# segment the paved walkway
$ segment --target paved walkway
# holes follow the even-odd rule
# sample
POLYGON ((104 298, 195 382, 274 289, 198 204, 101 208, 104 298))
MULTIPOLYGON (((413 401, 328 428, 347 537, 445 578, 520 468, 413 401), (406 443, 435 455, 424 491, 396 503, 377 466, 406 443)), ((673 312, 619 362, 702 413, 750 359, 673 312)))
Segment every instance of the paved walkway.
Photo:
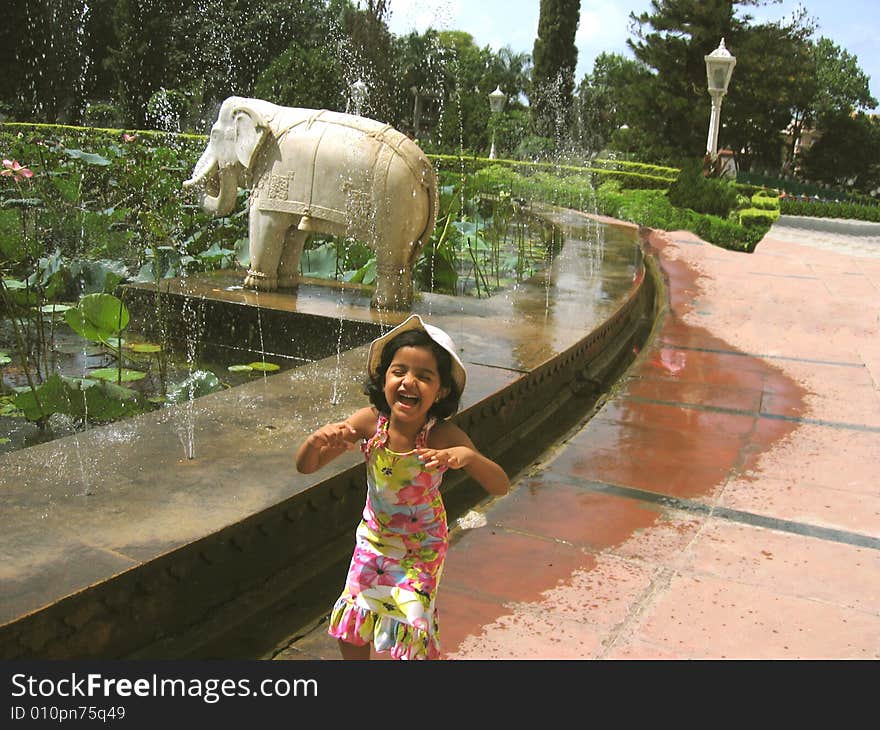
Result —
MULTIPOLYGON (((458 523, 438 598, 447 659, 878 658, 880 654, 880 399, 880 257, 855 255, 852 238, 828 234, 818 242, 801 241, 782 226, 773 228, 751 256, 713 247, 687 232, 653 233, 650 240, 668 280, 669 308, 656 335, 598 413, 516 483, 508 496, 485 503, 458 523)), ((278 654, 277 659, 337 658, 337 651, 322 625, 278 654)))

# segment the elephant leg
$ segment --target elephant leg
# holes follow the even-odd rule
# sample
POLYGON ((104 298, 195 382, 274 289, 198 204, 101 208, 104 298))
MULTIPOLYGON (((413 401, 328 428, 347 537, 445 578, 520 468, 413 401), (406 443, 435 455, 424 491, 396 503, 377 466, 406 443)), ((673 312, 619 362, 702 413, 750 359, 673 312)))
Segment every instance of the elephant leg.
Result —
POLYGON ((284 244, 278 269, 278 286, 284 288, 294 288, 298 285, 300 278, 300 260, 304 245, 311 232, 300 230, 294 225, 288 233, 284 244))
POLYGON ((409 264, 410 246, 406 245, 396 245, 392 242, 387 242, 383 245, 374 243, 373 247, 377 256, 377 280, 371 303, 371 308, 382 310, 409 311, 412 305, 413 293, 411 268, 409 264))
POLYGON ((244 282, 245 287, 266 291, 275 291, 278 286, 278 269, 287 230, 291 224, 291 216, 284 213, 260 210, 251 206, 249 218, 249 235, 250 267, 244 282))

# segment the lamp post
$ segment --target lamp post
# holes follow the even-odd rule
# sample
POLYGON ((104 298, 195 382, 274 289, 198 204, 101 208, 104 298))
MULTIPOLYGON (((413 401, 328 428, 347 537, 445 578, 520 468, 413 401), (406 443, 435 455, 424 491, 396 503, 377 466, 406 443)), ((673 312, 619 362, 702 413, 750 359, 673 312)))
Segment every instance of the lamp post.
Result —
MULTIPOLYGON (((494 115, 502 111, 506 100, 506 95, 500 90, 500 86, 496 86, 495 90, 489 94, 490 112, 494 115)), ((494 126, 493 124, 491 147, 489 155, 489 159, 495 159, 495 133, 494 126)))
POLYGON ((708 84, 708 91, 712 100, 712 106, 706 151, 714 163, 717 154, 717 148, 720 123, 720 113, 723 96, 726 94, 736 60, 725 47, 724 39, 722 39, 718 47, 708 55, 704 56, 706 65, 708 84))
POLYGON ((354 114, 360 117, 362 105, 366 97, 367 91, 367 84, 360 79, 358 79, 350 85, 351 98, 354 108, 354 114))

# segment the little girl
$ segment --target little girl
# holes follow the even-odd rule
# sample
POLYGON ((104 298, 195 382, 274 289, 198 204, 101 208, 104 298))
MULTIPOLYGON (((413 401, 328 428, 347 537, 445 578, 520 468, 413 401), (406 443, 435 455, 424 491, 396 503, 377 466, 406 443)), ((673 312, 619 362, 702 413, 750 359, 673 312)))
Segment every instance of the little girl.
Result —
POLYGON ((370 659, 370 644, 397 659, 434 659, 439 657, 438 623, 435 599, 448 544, 446 515, 439 488, 446 469, 462 469, 492 494, 506 494, 510 482, 501 467, 481 454, 462 430, 446 419, 456 412, 466 381, 466 373, 452 340, 445 332, 414 315, 370 344, 367 391, 373 407, 362 408, 344 421, 323 426, 311 434, 297 451, 296 464, 300 473, 312 473, 361 441, 367 464, 367 497, 362 519, 356 531, 356 543, 344 590, 331 611, 329 634, 338 639, 343 659, 370 659))

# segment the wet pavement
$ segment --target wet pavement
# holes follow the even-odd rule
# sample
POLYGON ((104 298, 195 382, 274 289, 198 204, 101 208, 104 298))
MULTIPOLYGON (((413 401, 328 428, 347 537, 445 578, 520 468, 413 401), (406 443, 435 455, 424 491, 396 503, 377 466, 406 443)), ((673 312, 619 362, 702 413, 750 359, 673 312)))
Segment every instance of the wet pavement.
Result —
MULTIPOLYGON (((0 456, 0 656, 37 658, 179 656, 183 650, 197 657, 204 646, 276 600, 271 581, 298 586, 285 571, 284 557, 315 540, 314 561, 290 559, 294 569, 324 570, 329 532, 347 513, 347 489, 332 480, 363 460, 355 453, 344 455, 318 474, 300 475, 293 468, 293 453, 308 433, 324 423, 343 418, 365 403, 362 386, 367 344, 345 349, 340 344, 338 352, 297 368, 173 406, 0 456)), ((453 336, 470 373, 462 408, 475 407, 474 423, 488 418, 483 401, 581 342, 593 330, 602 328, 642 286, 641 254, 635 231, 621 226, 604 233, 604 245, 597 245, 595 222, 576 219, 549 270, 511 289, 483 300, 424 293, 414 308, 453 336)), ((264 343, 282 315, 296 313, 307 329, 289 336, 347 342, 352 332, 400 322, 407 314, 371 311, 366 289, 304 283, 296 293, 258 294, 240 289, 241 274, 219 273, 168 283, 169 294, 185 290, 193 296, 189 317, 194 327, 209 316, 197 313, 196 303, 224 300, 232 307, 257 308, 255 320, 240 335, 264 343)), ((238 656, 228 645, 223 656, 238 656)))
MULTIPOLYGON (((686 232, 651 232, 646 241, 667 279, 667 307, 651 339, 600 410, 515 481, 509 495, 484 502, 457 522, 439 595, 443 646, 446 659, 875 659, 880 657, 880 482, 876 475, 880 448, 880 261, 867 238, 832 231, 810 232, 777 223, 751 256, 719 249, 686 232)), ((337 659, 339 654, 323 623, 277 652, 276 659, 337 659)))

